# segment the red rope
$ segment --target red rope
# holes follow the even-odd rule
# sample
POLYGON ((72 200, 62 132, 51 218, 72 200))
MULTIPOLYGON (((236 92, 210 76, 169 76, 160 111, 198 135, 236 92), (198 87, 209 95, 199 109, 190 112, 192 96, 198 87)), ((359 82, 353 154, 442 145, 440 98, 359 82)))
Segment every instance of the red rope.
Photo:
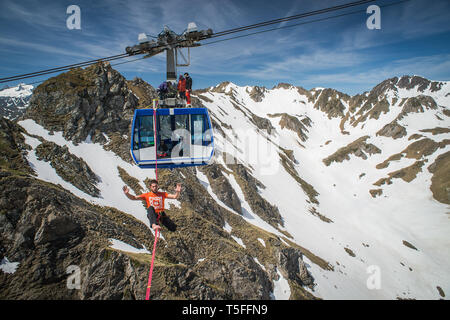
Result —
MULTIPOLYGON (((146 300, 150 300, 150 293, 152 278, 153 269, 154 265, 154 261, 156 250, 156 245, 159 238, 159 229, 155 230, 155 237, 151 263, 149 274, 147 289, 146 294, 146 300)), ((155 144, 154 142, 155 148, 155 170, 156 180, 158 180, 157 165, 157 143, 156 122, 156 106, 154 103, 154 138, 155 144)), ((160 216, 158 212, 157 222, 159 225, 159 222, 160 216)))
POLYGON ((155 144, 154 142, 155 148, 155 172, 156 180, 158 180, 157 163, 157 156, 158 158, 157 151, 157 141, 156 124, 156 106, 154 106, 154 138, 155 144))
POLYGON ((147 290, 146 295, 146 300, 149 300, 150 298, 150 292, 152 279, 152 275, 153 271, 155 254, 156 250, 156 246, 159 236, 159 230, 158 228, 155 232, 155 237, 153 250, 151 264, 149 274, 147 290))

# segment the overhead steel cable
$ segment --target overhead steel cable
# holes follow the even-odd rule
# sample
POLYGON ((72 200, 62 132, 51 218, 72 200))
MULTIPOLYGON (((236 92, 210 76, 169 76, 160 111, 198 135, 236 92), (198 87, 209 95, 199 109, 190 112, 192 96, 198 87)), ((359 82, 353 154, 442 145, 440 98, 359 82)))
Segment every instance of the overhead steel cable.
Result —
POLYGON ((30 73, 14 76, 4 78, 0 78, 0 83, 23 79, 47 74, 54 73, 61 71, 65 71, 73 68, 87 66, 96 63, 100 61, 111 61, 127 57, 130 55, 126 54, 121 54, 108 57, 102 58, 97 59, 60 67, 49 69, 44 70, 30 73))
MULTIPOLYGON (((299 23, 286 25, 285 26, 277 27, 260 31, 253 32, 242 35, 231 37, 229 38, 202 43, 202 46, 223 42, 227 41, 241 38, 273 31, 284 29, 305 25, 313 23, 320 22, 337 18, 357 14, 364 13, 367 11, 365 10, 360 10, 348 12, 345 13, 317 19, 299 23)), ((411 1, 412 0, 401 0, 401 1, 378 6, 381 8, 389 7, 392 6, 411 1)))
MULTIPOLYGON (((140 58, 131 60, 123 62, 112 64, 111 65, 111 66, 115 66, 129 63, 135 62, 139 60, 143 60, 145 58, 143 57, 140 58)), ((48 79, 43 79, 45 80, 33 81, 35 82, 26 83, 26 85, 31 85, 41 83, 47 80, 48 79)))
MULTIPOLYGON (((312 20, 305 22, 293 24, 255 32, 229 38, 203 43, 202 46, 223 42, 236 39, 250 36, 267 32, 290 28, 309 24, 333 19, 337 18, 366 12, 366 10, 361 10, 353 11, 341 14, 323 18, 312 20)), ((413 0, 401 0, 394 3, 391 3, 378 6, 381 8, 389 7, 392 6, 411 1, 413 0)), ((145 59, 147 57, 143 57, 131 60, 117 63, 110 65, 112 66, 116 66, 120 65, 134 62, 145 59)), ((45 80, 33 82, 26 84, 35 84, 44 82, 45 80)), ((101 61, 102 59, 97 60, 92 61, 101 61)))
POLYGON ((327 8, 299 14, 287 17, 271 20, 250 25, 236 28, 215 33, 210 37, 217 37, 243 31, 270 25, 289 21, 326 13, 340 10, 376 1, 377 0, 363 0, 336 6, 327 8))

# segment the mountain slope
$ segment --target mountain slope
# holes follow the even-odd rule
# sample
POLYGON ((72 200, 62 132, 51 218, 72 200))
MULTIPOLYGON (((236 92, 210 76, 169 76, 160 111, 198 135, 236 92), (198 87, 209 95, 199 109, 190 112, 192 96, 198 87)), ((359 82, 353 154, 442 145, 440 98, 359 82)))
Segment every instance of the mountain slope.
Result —
MULTIPOLYGON (((445 253, 449 243, 448 234, 449 228, 446 203, 450 200, 446 186, 440 185, 442 204, 435 200, 430 190, 431 180, 438 180, 427 170, 439 157, 448 158, 448 113, 450 85, 411 77, 403 77, 385 81, 370 92, 358 97, 349 97, 330 89, 317 89, 305 94, 304 89, 283 85, 270 90, 260 89, 264 96, 255 101, 252 97, 253 88, 223 84, 201 94, 204 103, 210 110, 216 122, 229 124, 216 132, 222 136, 220 148, 236 150, 236 157, 256 168, 255 177, 269 188, 262 191, 263 197, 278 206, 288 231, 296 241, 334 265, 337 272, 316 276, 319 294, 323 297, 336 298, 380 297, 419 298, 440 297, 437 288, 448 282, 449 255, 445 253), (250 127, 251 113, 270 120, 275 132, 267 137, 274 141, 273 148, 253 162, 245 148, 245 142, 235 138, 239 129, 250 127), (373 265, 378 266, 381 271, 381 290, 367 290, 368 268, 373 265), (405 129, 406 135, 399 137, 380 135, 379 131, 394 120, 405 129), (310 125, 293 130, 285 125, 280 117, 273 116, 284 112, 310 125), (311 199, 308 189, 302 190, 295 185, 299 177, 314 187, 318 204, 311 199), (280 150, 288 150, 297 163, 291 162, 293 170, 286 170, 280 150), (390 167, 382 168, 378 164, 405 150, 406 156, 391 162, 390 167), (423 251, 413 251, 403 245, 404 241, 420 243, 423 251), (432 146, 425 142, 416 147, 413 140, 417 137, 433 141, 432 146), (389 184, 378 186, 377 181, 390 176, 394 177, 389 184), (417 161, 423 161, 423 171, 409 167, 417 161), (334 223, 325 223, 318 218, 317 212, 334 223), (263 172, 264 165, 274 167, 272 173, 263 172), (399 179, 411 175, 411 171, 417 171, 415 179, 399 179), (351 147, 358 139, 365 143, 351 147), (408 150, 413 150, 415 157, 408 156, 408 150), (299 132, 309 137, 300 140, 299 132), (373 199, 374 190, 381 195, 373 199), (426 280, 414 282, 415 277, 426 280)), ((440 179, 448 181, 450 176, 448 169, 442 169, 440 179)), ((252 133, 244 130, 238 137, 247 137, 252 133)), ((322 272, 313 270, 313 276, 322 272)), ((441 168, 445 167, 441 159, 441 168)))
MULTIPOLYGON (((305 89, 282 83, 274 88, 242 87, 227 83, 194 92, 193 105, 208 107, 214 124, 216 152, 215 163, 204 167, 158 171, 162 190, 172 192, 176 182, 184 183, 180 199, 167 202, 167 212, 179 227, 175 233, 164 232, 158 245, 152 290, 153 298, 223 299, 400 298, 438 299, 450 291, 449 256, 446 251, 450 226, 447 215, 449 170, 448 161, 450 83, 405 76, 384 81, 370 92, 352 97, 331 89, 305 89), (374 290, 368 283, 374 270, 378 271, 380 288, 374 290)), ((1 203, 3 226, 0 245, 3 264, 19 262, 15 273, 0 273, 0 282, 9 288, 1 297, 21 298, 18 288, 36 287, 32 297, 67 297, 78 299, 142 298, 150 259, 148 254, 153 238, 142 203, 127 200, 120 188, 126 183, 136 194, 145 191, 147 181, 155 176, 153 170, 141 170, 131 164, 128 151, 130 122, 134 108, 145 106, 155 94, 154 89, 139 78, 129 82, 107 65, 98 65, 84 70, 79 69, 51 79, 36 89, 27 112, 17 125, 6 121, 1 133, 11 142, 1 155, 6 159, 20 159, 14 170, 8 165, 2 166, 2 190, 10 190, 1 203), (84 276, 80 290, 72 291, 66 289, 64 272, 68 264, 79 265, 84 276), (33 268, 30 258, 49 262, 27 283, 17 280, 33 268), (30 192, 41 188, 46 200, 32 206, 30 192), (10 200, 15 185, 22 186, 16 200, 25 204, 14 210, 10 200), (67 235, 57 226, 69 220, 67 235), (49 241, 40 241, 41 230, 47 230, 49 241), (61 244, 48 255, 44 249, 55 244, 61 244), (76 259, 85 249, 91 259, 76 259), (36 213, 34 225, 30 226, 26 218, 36 213), (44 190, 56 190, 58 202, 44 190), (42 277, 56 267, 57 276, 42 277), (120 283, 116 290, 106 283, 120 283), (57 288, 53 296, 47 288, 57 288), (78 211, 90 213, 80 217, 78 211)))

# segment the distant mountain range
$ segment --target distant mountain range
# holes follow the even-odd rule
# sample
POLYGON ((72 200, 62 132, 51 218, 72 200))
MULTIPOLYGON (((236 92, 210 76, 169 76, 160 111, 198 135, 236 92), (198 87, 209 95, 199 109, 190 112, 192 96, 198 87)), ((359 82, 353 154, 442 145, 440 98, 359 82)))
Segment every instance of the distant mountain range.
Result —
POLYGON ((33 90, 33 85, 20 84, 14 87, 8 88, 4 88, 0 90, 0 116, 4 117, 8 119, 13 120, 21 116, 25 111, 28 106, 33 90))

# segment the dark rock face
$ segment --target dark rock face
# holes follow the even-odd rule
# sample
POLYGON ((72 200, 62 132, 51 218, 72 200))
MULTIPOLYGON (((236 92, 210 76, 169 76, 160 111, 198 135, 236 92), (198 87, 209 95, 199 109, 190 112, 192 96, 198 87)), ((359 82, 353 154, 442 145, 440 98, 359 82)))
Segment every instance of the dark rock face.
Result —
POLYGON ((227 262, 225 261, 220 261, 208 260, 202 263, 197 269, 209 281, 216 284, 218 286, 226 286, 225 295, 230 298, 233 296, 237 299, 250 299, 255 300, 266 299, 266 300, 270 299, 270 294, 273 290, 272 284, 266 273, 257 265, 255 261, 248 256, 240 255, 239 259, 227 262))
POLYGON ((266 90, 264 87, 260 88, 262 87, 254 86, 249 94, 253 101, 254 100, 256 102, 261 102, 263 99, 265 95, 264 94, 266 90))
POLYGON ((345 107, 340 100, 343 99, 346 101, 350 99, 350 97, 333 89, 323 89, 320 95, 315 103, 314 108, 318 109, 322 111, 327 114, 329 119, 334 118, 343 117, 344 115, 345 107))
POLYGON ((266 130, 269 135, 272 134, 272 133, 275 129, 272 125, 269 119, 263 118, 251 113, 251 120, 257 127, 258 128, 262 130, 266 130))
POLYGON ((434 163, 429 166, 428 169, 429 172, 433 173, 433 176, 431 180, 432 184, 430 188, 432 192, 435 199, 441 202, 446 204, 450 204, 450 151, 437 157, 434 163))
POLYGON ((384 126, 381 130, 377 132, 377 135, 385 136, 387 137, 391 137, 394 139, 398 139, 403 137, 407 135, 407 131, 405 127, 399 125, 397 121, 394 121, 384 126))
POLYGON ((402 104, 403 108, 401 112, 397 118, 397 120, 401 120, 405 116, 410 113, 422 113, 426 110, 432 109, 435 110, 437 109, 437 105, 435 101, 432 97, 428 96, 420 95, 420 96, 409 98, 405 101, 402 104))
POLYGON ((302 259, 302 253, 300 250, 293 248, 285 248, 278 251, 278 260, 280 273, 286 278, 297 282, 299 285, 312 286, 314 282, 313 278, 308 271, 305 264, 302 259))
POLYGON ((208 178, 210 184, 214 193, 218 196, 218 198, 228 206, 233 209, 238 213, 242 214, 242 209, 240 201, 236 193, 230 184, 225 176, 223 175, 221 170, 225 170, 221 165, 213 164, 206 167, 198 169, 203 172, 208 178))
MULTIPOLYGON (((149 260, 148 255, 136 255, 128 254, 109 248, 108 238, 119 239, 137 248, 151 247, 153 239, 147 227, 133 218, 116 210, 94 206, 57 187, 32 178, 8 176, 0 179, 0 188, 2 196, 0 203, 0 248, 1 258, 6 256, 11 261, 19 261, 19 266, 14 274, 0 272, 1 298, 14 299, 143 299, 145 293, 149 260), (66 270, 70 266, 78 266, 81 272, 79 289, 71 289, 67 286, 69 275, 66 270)), ((167 249, 162 239, 162 244, 158 249, 159 263, 155 269, 154 284, 154 298, 161 299, 175 297, 197 299, 215 299, 226 298, 221 293, 210 287, 200 275, 187 266, 178 264, 171 254, 171 242, 167 249)), ((236 297, 232 290, 230 297, 236 297)))
POLYGON ((235 174, 236 180, 240 186, 244 195, 246 200, 250 206, 252 210, 256 214, 268 223, 276 228, 278 227, 278 225, 284 226, 284 222, 279 211, 277 207, 271 204, 260 195, 257 188, 266 188, 261 183, 250 174, 243 164, 238 163, 236 164, 230 164, 229 166, 235 174))
POLYGON ((6 175, 6 171, 21 172, 25 174, 32 174, 33 171, 28 164, 25 155, 30 147, 25 144, 25 140, 22 134, 24 132, 23 128, 4 118, 0 118, 0 168, 2 173, 6 175))
POLYGON ((63 136, 68 140, 78 143, 84 141, 89 137, 94 142, 106 143, 105 134, 119 133, 125 135, 129 133, 129 128, 133 113, 138 103, 138 98, 128 89, 125 79, 107 63, 103 64, 99 63, 84 69, 75 69, 48 80, 36 88, 30 101, 30 105, 24 117, 33 119, 49 131, 63 131, 63 136))
POLYGON ((371 155, 377 153, 381 153, 381 150, 373 144, 365 143, 369 136, 364 136, 351 143, 345 147, 341 148, 331 155, 323 160, 324 164, 328 166, 333 162, 342 162, 345 160, 350 160, 349 154, 352 154, 365 160, 368 158, 367 154, 371 155))
POLYGON ((133 93, 134 94, 138 97, 139 101, 139 105, 140 107, 144 107, 151 106, 153 102, 153 98, 154 99, 158 97, 157 91, 150 85, 146 82, 144 81, 140 78, 136 77, 131 81, 126 81, 127 85, 133 93))
POLYGON ((410 89, 417 87, 418 92, 424 92, 428 87, 433 92, 440 90, 443 84, 440 82, 433 82, 427 79, 417 76, 403 76, 398 80, 397 85, 399 88, 410 89))
POLYGON ((397 77, 393 77, 395 78, 388 79, 382 82, 376 86, 370 91, 369 96, 369 100, 373 100, 372 98, 384 97, 386 93, 388 90, 392 90, 396 91, 397 90, 395 86, 396 86, 398 79, 397 77))
POLYGON ((306 133, 308 132, 307 126, 311 128, 311 120, 307 117, 306 117, 300 121, 297 117, 292 116, 285 113, 277 113, 269 116, 274 117, 280 117, 280 119, 279 123, 282 129, 286 128, 287 129, 294 131, 298 136, 301 141, 306 141, 308 137, 306 133))

